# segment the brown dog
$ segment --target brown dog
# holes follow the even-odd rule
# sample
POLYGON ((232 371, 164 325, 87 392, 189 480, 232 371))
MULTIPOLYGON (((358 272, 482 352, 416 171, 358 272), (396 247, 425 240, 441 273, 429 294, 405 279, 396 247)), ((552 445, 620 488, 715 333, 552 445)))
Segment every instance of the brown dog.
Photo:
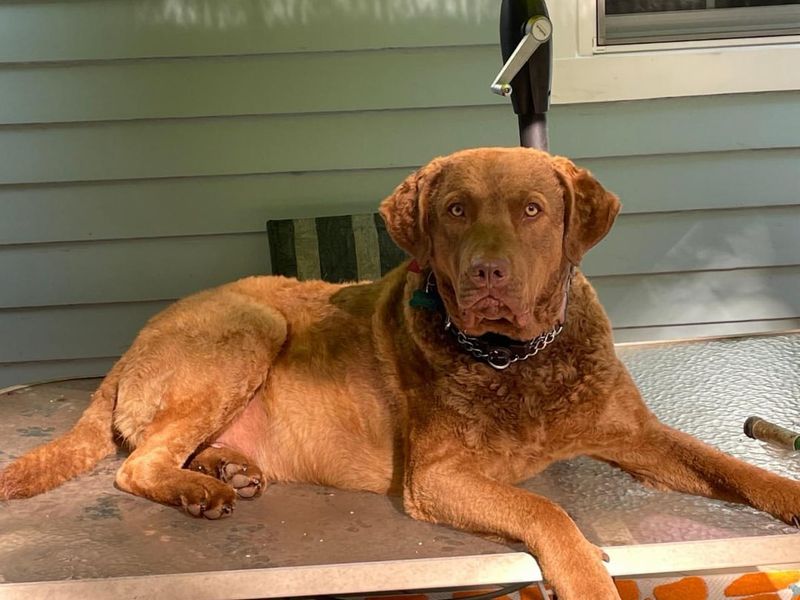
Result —
POLYGON ((116 475, 119 488, 212 519, 230 513, 238 496, 256 496, 267 481, 302 481, 381 493, 402 493, 406 510, 413 517, 523 541, 532 550, 561 599, 619 598, 597 548, 587 541, 564 511, 548 499, 512 486, 544 469, 552 461, 584 454, 615 464, 651 485, 752 505, 796 526, 800 512, 800 485, 741 462, 659 423, 646 407, 626 370, 615 356, 609 322, 587 280, 574 270, 586 251, 606 236, 620 203, 586 171, 561 158, 526 149, 478 149, 436 159, 406 179, 380 207, 390 233, 415 259, 422 272, 403 266, 376 283, 342 285, 255 276, 183 299, 151 320, 95 393, 93 401, 71 433, 26 455, 0 473, 0 498, 22 498, 43 492, 84 471, 113 449, 115 432, 134 450, 116 475))

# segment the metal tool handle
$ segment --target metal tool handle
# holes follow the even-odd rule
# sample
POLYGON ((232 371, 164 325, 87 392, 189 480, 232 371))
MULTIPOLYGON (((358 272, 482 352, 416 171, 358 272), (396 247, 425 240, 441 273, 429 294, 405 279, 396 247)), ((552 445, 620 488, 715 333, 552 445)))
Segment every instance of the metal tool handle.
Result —
POLYGON ((550 39, 552 32, 552 23, 546 16, 536 16, 529 19, 525 27, 525 34, 490 86, 491 90, 495 93, 504 96, 512 95, 513 90, 511 82, 530 59, 539 46, 550 39))
POLYGON ((500 42, 503 67, 491 87, 493 92, 510 97, 512 107, 518 118, 520 141, 521 146, 549 150, 546 115, 550 102, 552 63, 552 25, 545 0, 501 0, 500 15, 500 42))

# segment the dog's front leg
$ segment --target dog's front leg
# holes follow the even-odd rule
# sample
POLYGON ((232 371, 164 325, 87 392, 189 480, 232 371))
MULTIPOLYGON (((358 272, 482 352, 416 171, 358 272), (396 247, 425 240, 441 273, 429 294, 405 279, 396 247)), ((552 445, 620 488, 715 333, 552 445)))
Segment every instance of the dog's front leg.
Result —
POLYGON ((404 493, 404 503, 407 513, 418 519, 446 524, 471 531, 488 533, 524 542, 537 559, 545 577, 555 590, 560 600, 619 600, 619 594, 602 562, 604 555, 601 550, 586 540, 570 517, 558 505, 543 497, 494 480, 480 473, 473 460, 443 460, 421 464, 413 462, 408 471, 404 493))
POLYGON ((771 514, 787 523, 800 527, 800 482, 784 478, 730 456, 688 435, 660 423, 653 417, 639 427, 635 434, 621 438, 619 444, 612 444, 592 456, 619 466, 644 482, 661 489, 669 489, 748 505, 771 514))

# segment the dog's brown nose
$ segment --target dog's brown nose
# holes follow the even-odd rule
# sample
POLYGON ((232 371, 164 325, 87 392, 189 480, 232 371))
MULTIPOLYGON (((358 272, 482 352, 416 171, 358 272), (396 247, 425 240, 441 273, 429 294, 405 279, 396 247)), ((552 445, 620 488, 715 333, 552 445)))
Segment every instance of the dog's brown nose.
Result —
POLYGON ((494 258, 490 259, 479 257, 472 260, 470 267, 470 277, 474 284, 481 287, 492 287, 499 288, 505 286, 507 282, 510 269, 509 261, 499 258, 494 258))

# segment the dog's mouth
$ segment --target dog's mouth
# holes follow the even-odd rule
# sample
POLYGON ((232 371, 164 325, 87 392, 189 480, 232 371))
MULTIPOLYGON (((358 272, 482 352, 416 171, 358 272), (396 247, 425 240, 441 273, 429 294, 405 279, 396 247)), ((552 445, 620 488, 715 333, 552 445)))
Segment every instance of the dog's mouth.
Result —
POLYGON ((496 333, 512 337, 516 337, 525 330, 529 322, 529 312, 519 309, 517 304, 504 297, 489 292, 478 295, 468 295, 458 299, 459 310, 458 315, 451 315, 461 330, 468 334, 477 336, 489 333, 496 333))

